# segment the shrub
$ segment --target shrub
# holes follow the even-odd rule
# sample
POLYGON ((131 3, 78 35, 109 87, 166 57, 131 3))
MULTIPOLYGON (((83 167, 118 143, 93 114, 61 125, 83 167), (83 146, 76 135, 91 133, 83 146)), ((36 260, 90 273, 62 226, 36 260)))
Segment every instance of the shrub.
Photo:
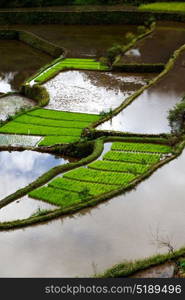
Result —
POLYGON ((107 50, 106 56, 108 60, 108 65, 110 65, 111 66, 114 62, 117 56, 121 55, 123 51, 123 47, 121 46, 122 45, 116 44, 114 45, 110 48, 107 50))
POLYGON ((128 45, 135 37, 135 35, 133 33, 129 32, 127 32, 125 36, 125 40, 128 45))
POLYGON ((137 34, 140 35, 144 34, 146 31, 146 27, 141 25, 142 26, 138 26, 137 29, 137 34))
POLYGON ((180 133, 184 132, 185 128, 185 96, 184 96, 181 102, 176 104, 169 112, 168 118, 169 124, 173 133, 180 133))

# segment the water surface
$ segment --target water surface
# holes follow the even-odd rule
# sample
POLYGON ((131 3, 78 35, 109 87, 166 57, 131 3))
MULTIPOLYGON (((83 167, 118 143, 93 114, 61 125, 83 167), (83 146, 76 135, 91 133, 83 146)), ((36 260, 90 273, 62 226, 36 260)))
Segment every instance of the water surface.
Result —
POLYGON ((38 50, 37 50, 22 42, 14 40, 0 40, 0 55, 1 59, 0 60, 0 92, 6 93, 12 91, 19 90, 20 86, 26 79, 32 75, 39 69, 45 65, 52 61, 52 57, 38 50))
POLYGON ((171 22, 157 22, 157 26, 155 31, 151 35, 144 39, 137 42, 136 46, 134 47, 134 51, 128 51, 121 61, 123 63, 134 63, 132 62, 141 63, 166 63, 172 55, 175 50, 176 50, 185 43, 185 27, 183 23, 171 22))
POLYGON ((11 152, 6 151, 2 151, 0 154, 0 166, 1 164, 0 173, 0 198, 4 198, 6 196, 27 185, 44 173, 53 167, 59 165, 64 164, 70 162, 67 158, 44 153, 40 153, 32 151, 27 151, 19 152, 15 151, 11 152))
POLYGON ((116 73, 92 71, 66 71, 60 73, 52 79, 44 84, 50 95, 50 101, 47 108, 67 111, 79 112, 98 113, 103 111, 106 112, 119 106, 127 97, 146 84, 146 80, 152 78, 154 74, 136 74, 116 73))
POLYGON ((22 219, 30 217, 33 214, 39 211, 40 210, 52 210, 57 208, 57 207, 48 203, 29 198, 30 197, 26 196, 22 198, 11 203, 5 207, 1 208, 0 211, 0 222, 11 221, 19 219, 22 219))
POLYGON ((8 95, 0 98, 0 120, 6 121, 5 120, 9 117, 7 116, 16 115, 14 114, 22 109, 28 109, 36 105, 35 101, 32 100, 20 95, 16 94, 11 94, 13 95, 8 95))
POLYGON ((34 136, 23 135, 11 134, 0 134, 0 146, 9 146, 7 145, 16 146, 36 146, 36 144, 44 137, 34 136))
POLYGON ((0 273, 0 277, 11 276, 16 277, 20 276, 47 277, 66 277, 87 276, 91 275, 95 272, 103 271, 115 264, 126 260, 143 258, 157 253, 167 252, 168 248, 160 248, 156 241, 157 237, 165 241, 169 241, 176 249, 185 245, 185 220, 184 216, 185 206, 184 196, 185 190, 184 168, 185 160, 185 151, 179 158, 162 167, 148 179, 137 186, 136 190, 130 192, 112 199, 90 210, 85 210, 71 218, 59 219, 46 224, 36 226, 29 228, 0 233, 1 248, 0 273))
POLYGON ((125 39, 124 37, 127 32, 136 32, 136 25, 68 25, 46 24, 42 25, 19 25, 9 26, 9 28, 19 29, 28 31, 32 32, 45 39, 49 41, 65 48, 68 50, 68 57, 97 57, 101 56, 105 53, 106 49, 110 48, 114 44, 125 44, 125 39))
POLYGON ((147 133, 156 134, 166 132, 170 132, 169 124, 167 119, 169 112, 169 110, 173 108, 175 104, 181 100, 185 93, 184 79, 185 77, 185 69, 184 65, 185 57, 185 51, 183 51, 175 63, 174 67, 168 72, 169 73, 153 86, 146 90, 138 97, 127 107, 111 120, 106 122, 98 127, 96 129, 107 130, 112 130, 129 132, 140 133, 147 133))

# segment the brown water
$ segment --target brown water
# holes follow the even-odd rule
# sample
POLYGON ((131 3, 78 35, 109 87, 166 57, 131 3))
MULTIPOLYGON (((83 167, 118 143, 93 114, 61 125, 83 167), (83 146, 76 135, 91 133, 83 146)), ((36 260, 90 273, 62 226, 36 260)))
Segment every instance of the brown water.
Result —
POLYGON ((20 29, 32 32, 45 39, 49 41, 65 48, 68 50, 68 57, 98 57, 104 54, 106 49, 110 48, 114 44, 124 44, 125 40, 124 36, 128 32, 136 32, 136 25, 72 25, 59 25, 51 24, 49 25, 45 24, 43 25, 13 25, 8 28, 20 29))
POLYGON ((129 277, 134 278, 172 278, 174 277, 175 269, 175 263, 171 262, 167 262, 167 263, 160 265, 148 268, 148 269, 141 271, 140 271, 136 273, 132 276, 129 277))
POLYGON ((52 79, 44 84, 50 95, 50 101, 47 108, 67 111, 72 111, 94 113, 107 112, 111 109, 115 108, 123 102, 127 97, 146 84, 146 80, 152 79, 155 74, 137 74, 115 73, 92 71, 65 71, 67 72, 62 72, 52 79))
POLYGON ((1 243, 0 252, 1 256, 0 265, 0 276, 17 277, 21 276, 46 277, 89 276, 96 272, 103 271, 115 264, 126 260, 143 258, 161 252, 167 252, 168 248, 160 248, 156 241, 157 237, 165 241, 169 241, 175 249, 185 245, 185 236, 184 232, 185 224, 185 220, 184 216, 185 206, 184 196, 185 190, 184 168, 185 160, 185 151, 179 158, 166 165, 154 173, 150 178, 138 185, 136 189, 124 195, 119 196, 90 210, 85 210, 71 218, 59 219, 49 223, 28 228, 9 232, 0 232, 0 239, 1 243))
POLYGON ((23 82, 29 77, 34 74, 37 70, 45 65, 52 60, 52 57, 40 51, 33 48, 22 42, 13 40, 0 40, 0 58, 1 56, 0 63, 0 92, 6 93, 6 92, 18 90, 23 82))
POLYGON ((134 48, 130 51, 128 51, 121 61, 123 63, 130 63, 134 62, 139 63, 166 63, 169 59, 175 50, 179 48, 181 45, 185 44, 185 27, 183 23, 171 22, 158 22, 157 27, 153 34, 144 39, 139 41, 134 48))
POLYGON ((12 152, 4 151, 0 153, 0 166, 1 164, 0 173, 0 200, 6 196, 27 185, 31 182, 50 169, 55 166, 68 163, 70 160, 64 157, 56 156, 50 154, 34 152, 35 151, 12 152))
POLYGON ((169 110, 172 109, 175 104, 180 101, 185 93, 184 79, 185 77, 185 69, 184 65, 185 57, 185 52, 184 50, 177 60, 173 68, 169 73, 153 86, 147 90, 134 100, 134 102, 125 109, 111 120, 97 127, 97 129, 109 130, 113 130, 138 133, 152 133, 156 134, 170 131, 170 129, 167 118, 169 110))
POLYGON ((15 95, 8 95, 0 98, 0 120, 6 120, 8 116, 13 115, 21 109, 27 109, 32 107, 37 104, 32 100, 17 94, 18 95, 14 94, 15 95))

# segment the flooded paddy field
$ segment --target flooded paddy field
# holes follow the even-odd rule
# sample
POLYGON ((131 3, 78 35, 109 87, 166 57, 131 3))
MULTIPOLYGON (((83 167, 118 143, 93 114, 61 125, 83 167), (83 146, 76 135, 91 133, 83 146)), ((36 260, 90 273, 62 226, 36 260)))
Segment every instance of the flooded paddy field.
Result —
POLYGON ((8 27, 10 28, 24 30, 31 32, 49 41, 67 49, 67 57, 98 57, 103 55, 107 49, 113 46, 113 44, 125 44, 125 37, 124 37, 127 32, 131 32, 135 33, 137 26, 131 25, 67 25, 56 25, 54 24, 48 25, 12 25, 8 27))
POLYGON ((184 196, 184 173, 185 151, 181 156, 160 169, 148 179, 141 183, 135 190, 119 196, 100 205, 93 209, 87 209, 78 214, 73 217, 55 220, 49 223, 10 232, 1 232, 0 236, 1 246, 0 253, 4 259, 0 263, 0 276, 14 276, 52 277, 59 276, 63 277, 90 276, 96 272, 100 272, 120 261, 126 260, 143 258, 160 252, 167 252, 167 248, 160 248, 156 240, 159 233, 161 239, 166 241, 168 238, 175 249, 185 245, 184 234, 182 229, 185 225, 184 212, 185 207, 184 196))
POLYGON ((40 153, 32 151, 14 152, 2 151, 0 154, 0 163, 1 167, 0 172, 0 199, 1 199, 30 183, 44 173, 53 167, 59 165, 64 164, 70 161, 66 158, 62 157, 44 153, 40 153))
POLYGON ((57 208, 58 207, 41 201, 34 200, 26 196, 22 198, 18 200, 17 200, 3 208, 0 209, 0 222, 10 221, 27 218, 36 213, 40 211, 47 210, 53 210, 57 208))
POLYGON ((78 112, 93 113, 108 112, 118 106, 129 96, 144 85, 156 75, 152 74, 139 74, 117 73, 89 71, 66 71, 59 74, 44 84, 50 95, 50 101, 47 108, 59 110, 78 112))
POLYGON ((10 94, 0 98, 0 120, 5 121, 9 116, 13 115, 21 109, 28 109, 36 105, 36 102, 23 96, 16 94, 10 94))
POLYGON ((33 48, 22 42, 13 40, 0 40, 0 58, 1 56, 0 65, 0 93, 6 93, 12 91, 17 91, 25 80, 35 73, 38 69, 42 67, 51 61, 52 57, 40 51, 33 48))
POLYGON ((7 145, 16 146, 36 146, 38 142, 42 139, 42 137, 36 136, 21 135, 13 134, 0 134, 0 146, 9 146, 7 145))
POLYGON ((185 27, 183 23, 171 22, 158 22, 156 29, 153 34, 144 39, 137 42, 136 46, 125 54, 120 63, 166 63, 172 55, 174 51, 178 49, 181 45, 185 44, 185 27))
POLYGON ((175 104, 180 101, 185 91, 184 85, 185 67, 184 69, 185 52, 183 51, 175 63, 174 67, 169 71, 169 73, 153 86, 146 90, 137 98, 130 105, 111 120, 106 122, 98 127, 96 129, 107 130, 112 130, 129 132, 140 133, 147 133, 156 134, 170 131, 170 129, 167 118, 169 110, 172 109, 175 104))

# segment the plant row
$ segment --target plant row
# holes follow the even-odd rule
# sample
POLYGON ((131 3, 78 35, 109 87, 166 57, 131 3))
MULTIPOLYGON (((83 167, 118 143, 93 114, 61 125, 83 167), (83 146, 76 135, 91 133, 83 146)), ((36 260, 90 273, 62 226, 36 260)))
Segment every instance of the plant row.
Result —
POLYGON ((117 142, 115 143, 113 143, 111 148, 112 150, 123 151, 143 152, 160 153, 167 153, 171 152, 171 147, 166 145, 162 145, 149 143, 132 143, 124 142, 126 143, 117 142))

